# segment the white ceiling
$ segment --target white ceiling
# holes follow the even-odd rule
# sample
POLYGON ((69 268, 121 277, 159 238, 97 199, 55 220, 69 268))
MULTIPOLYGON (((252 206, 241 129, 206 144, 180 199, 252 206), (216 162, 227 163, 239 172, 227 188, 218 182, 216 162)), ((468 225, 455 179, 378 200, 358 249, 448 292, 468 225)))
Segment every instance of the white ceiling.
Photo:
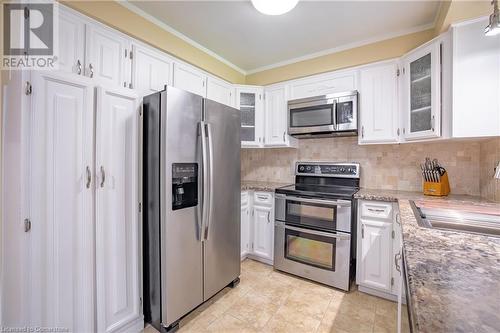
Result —
POLYGON ((280 16, 268 16, 257 12, 249 1, 147 1, 129 1, 127 6, 152 19, 175 30, 203 48, 208 49, 244 72, 253 72, 360 45, 432 27, 439 8, 439 1, 300 1, 293 11, 280 16))

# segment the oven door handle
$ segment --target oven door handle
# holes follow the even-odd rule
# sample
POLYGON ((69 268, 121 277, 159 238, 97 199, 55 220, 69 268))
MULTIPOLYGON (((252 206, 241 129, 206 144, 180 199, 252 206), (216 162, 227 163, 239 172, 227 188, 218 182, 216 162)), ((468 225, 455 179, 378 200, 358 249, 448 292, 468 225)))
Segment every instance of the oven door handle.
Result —
POLYGON ((315 235, 322 236, 329 238, 335 238, 343 240, 350 240, 350 235, 346 234, 331 233, 314 230, 301 228, 285 225, 285 229, 293 230, 295 231, 302 232, 315 235))
POLYGON ((291 200, 301 202, 310 203, 323 204, 328 205, 343 206, 350 207, 351 205, 351 201, 345 200, 334 200, 336 201, 331 200, 315 199, 306 198, 291 196, 285 196, 286 201, 287 200, 291 200))

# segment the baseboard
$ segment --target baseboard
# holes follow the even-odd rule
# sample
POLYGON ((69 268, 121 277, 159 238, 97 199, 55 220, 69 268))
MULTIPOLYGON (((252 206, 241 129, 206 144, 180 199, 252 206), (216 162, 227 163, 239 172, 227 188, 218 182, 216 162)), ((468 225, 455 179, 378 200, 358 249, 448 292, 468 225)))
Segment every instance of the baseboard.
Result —
POLYGON ((121 327, 117 330, 117 332, 130 333, 128 332, 138 333, 143 332, 144 328, 145 328, 144 317, 141 315, 140 317, 133 321, 121 327))
POLYGON ((268 265, 273 266, 273 260, 271 260, 257 256, 250 254, 249 255, 248 253, 247 258, 257 261, 261 262, 268 265))
POLYGON ((375 296, 380 297, 391 301, 398 302, 397 295, 381 291, 367 287, 361 286, 363 285, 358 285, 358 290, 361 292, 369 294, 375 296))

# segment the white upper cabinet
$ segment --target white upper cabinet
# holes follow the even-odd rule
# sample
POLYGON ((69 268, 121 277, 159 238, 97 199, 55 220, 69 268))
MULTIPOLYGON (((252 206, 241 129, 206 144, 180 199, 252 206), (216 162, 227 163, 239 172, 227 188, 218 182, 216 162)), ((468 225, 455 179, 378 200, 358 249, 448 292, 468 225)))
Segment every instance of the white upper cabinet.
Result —
POLYGON ((287 136, 287 109, 286 86, 282 85, 266 87, 265 92, 265 146, 271 146, 276 145, 281 146, 286 144, 287 136))
POLYGON ((297 99, 310 97, 329 94, 339 92, 343 92, 352 90, 356 90, 356 75, 354 71, 344 71, 342 72, 330 73, 297 80, 290 83, 290 94, 289 99, 297 99))
POLYGON ((212 100, 229 106, 234 107, 235 103, 235 96, 234 89, 232 85, 222 80, 211 77, 208 77, 207 82, 207 98, 212 100))
POLYGON ((133 331, 132 327, 136 326, 142 319, 140 304, 139 226, 138 195, 139 173, 138 138, 139 101, 133 91, 121 88, 110 89, 98 88, 97 95, 96 130, 96 234, 97 328, 97 332, 133 331))
POLYGON ((402 60, 403 69, 402 78, 402 102, 401 109, 403 117, 403 135, 406 140, 424 139, 431 138, 440 137, 441 133, 441 44, 439 39, 416 49, 405 56, 402 60))
POLYGON ((359 75, 359 96, 360 104, 359 108, 360 128, 358 139, 360 144, 379 143, 397 143, 399 139, 399 122, 398 93, 398 69, 396 61, 392 61, 361 68, 359 75))
POLYGON ((260 147, 263 145, 264 137, 264 102, 263 104, 264 93, 262 87, 240 86, 236 88, 236 107, 240 109, 241 113, 241 146, 251 148, 260 147))
POLYGON ((288 87, 282 84, 276 85, 265 87, 265 136, 264 143, 266 147, 297 147, 297 139, 293 138, 288 135, 287 113, 288 111, 287 107, 288 93, 287 91, 288 87))
POLYGON ((129 46, 129 41, 121 34, 108 28, 95 24, 87 24, 86 69, 86 75, 105 85, 120 86, 128 86, 130 83, 130 79, 126 73, 130 73, 126 66, 130 67, 130 62, 128 58, 129 46))
POLYGON ((187 65, 175 62, 174 67, 173 86, 182 89, 199 95, 206 98, 206 83, 207 77, 204 73, 192 66, 187 65))
POLYGON ((144 95, 163 90, 164 86, 172 84, 173 63, 173 59, 169 57, 165 54, 148 47, 133 43, 132 48, 133 55, 132 60, 132 88, 136 89, 139 93, 144 95))
POLYGON ((500 136, 500 35, 494 36, 484 36, 484 28, 488 23, 488 18, 458 24, 452 28, 453 41, 453 137, 467 137, 500 136))
POLYGON ((58 61, 59 71, 70 73, 74 73, 80 75, 84 75, 85 59, 85 21, 64 8, 60 5, 59 28, 59 50, 58 61))

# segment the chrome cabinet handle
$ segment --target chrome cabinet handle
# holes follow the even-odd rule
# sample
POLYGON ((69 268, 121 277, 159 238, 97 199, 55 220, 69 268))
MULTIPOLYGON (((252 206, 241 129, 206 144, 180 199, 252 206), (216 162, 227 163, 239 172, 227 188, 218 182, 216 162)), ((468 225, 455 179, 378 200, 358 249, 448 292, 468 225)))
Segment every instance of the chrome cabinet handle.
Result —
POLYGON ((101 175, 101 180, 100 187, 103 188, 104 186, 105 181, 106 177, 105 171, 103 166, 100 167, 101 175))
POLYGON ((82 71, 82 65, 80 61, 81 60, 77 60, 77 74, 80 75, 81 75, 82 71))
POLYGON ((264 196, 257 195, 257 198, 263 200, 267 200, 267 198, 268 197, 264 196))
POLYGON ((86 166, 86 188, 90 188, 91 182, 91 171, 89 166, 86 166))
POLYGON ((434 114, 431 118, 431 128, 433 132, 435 128, 435 117, 434 114))
POLYGON ((400 269, 399 261, 401 257, 400 251, 398 251, 398 252, 394 257, 394 263, 397 271, 400 272, 401 272, 401 267, 400 269))
POLYGON ((362 138, 364 138, 364 127, 363 125, 361 130, 362 134, 362 138))
POLYGON ((94 74, 94 69, 92 65, 93 64, 89 64, 89 70, 90 72, 89 77, 92 78, 93 78, 94 74))
POLYGON ((283 135, 283 142, 285 142, 285 137, 286 133, 284 130, 283 135))
POLYGON ((268 211, 267 216, 267 220, 269 224, 270 222, 270 211, 268 211))
POLYGON ((400 225, 401 225, 400 217, 400 213, 396 213, 396 223, 400 225))

